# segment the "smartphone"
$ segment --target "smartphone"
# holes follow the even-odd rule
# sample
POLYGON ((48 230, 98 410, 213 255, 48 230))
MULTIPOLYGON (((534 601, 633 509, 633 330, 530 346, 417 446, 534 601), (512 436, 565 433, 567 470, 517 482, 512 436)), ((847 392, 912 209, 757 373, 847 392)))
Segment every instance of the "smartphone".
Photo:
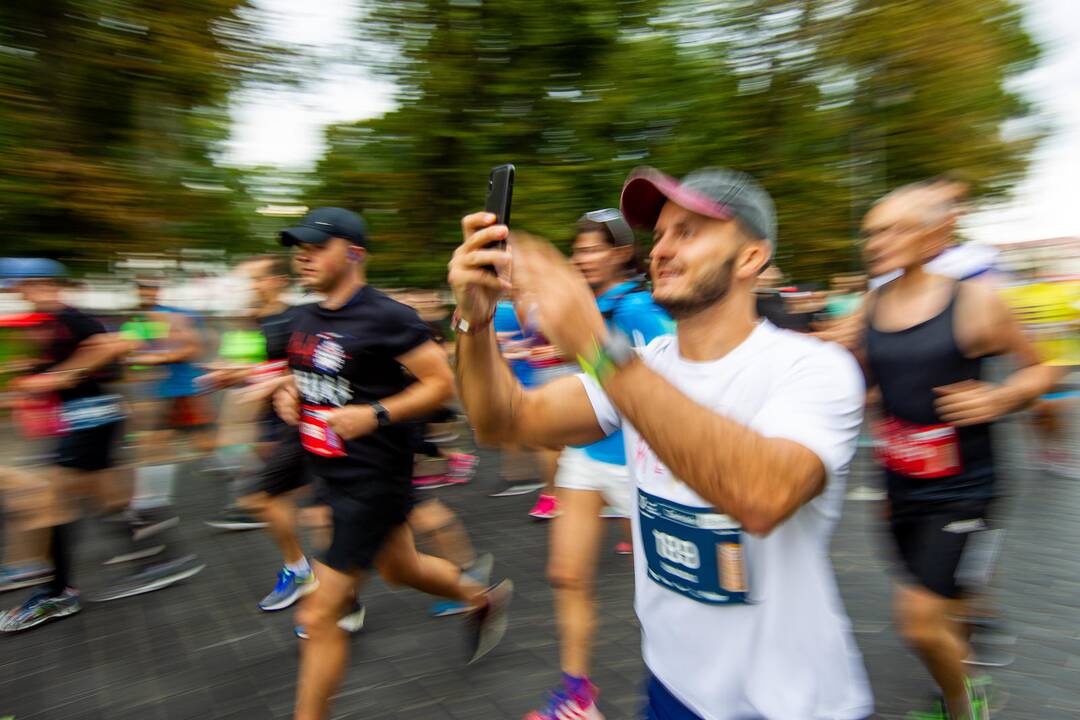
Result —
POLYGON ((492 168, 489 177, 487 196, 485 206, 486 211, 495 215, 497 224, 509 225, 515 172, 515 166, 511 164, 504 164, 492 168))
MULTIPOLYGON (((496 223, 509 226, 515 171, 515 166, 509 163, 493 167, 490 173, 485 207, 485 211, 494 214, 496 218, 496 223)), ((488 247, 494 249, 504 249, 506 245, 506 240, 493 243, 488 247)), ((495 267, 488 267, 491 272, 495 272, 495 267)))

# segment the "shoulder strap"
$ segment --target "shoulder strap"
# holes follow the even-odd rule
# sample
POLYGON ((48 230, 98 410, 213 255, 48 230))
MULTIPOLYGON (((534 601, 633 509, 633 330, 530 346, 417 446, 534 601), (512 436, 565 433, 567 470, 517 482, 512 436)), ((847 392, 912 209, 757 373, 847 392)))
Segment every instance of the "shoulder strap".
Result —
POLYGON ((624 298, 628 295, 648 290, 640 280, 635 280, 632 285, 622 292, 613 297, 610 307, 606 310, 600 311, 605 321, 608 322, 612 320, 619 305, 624 298))

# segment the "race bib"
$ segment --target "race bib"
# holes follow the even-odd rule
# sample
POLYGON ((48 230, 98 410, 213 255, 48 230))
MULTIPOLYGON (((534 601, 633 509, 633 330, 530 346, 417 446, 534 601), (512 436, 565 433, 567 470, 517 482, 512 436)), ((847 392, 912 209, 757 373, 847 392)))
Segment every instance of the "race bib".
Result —
POLYGON ((53 393, 43 395, 25 396, 17 399, 13 408, 15 421, 25 439, 39 439, 61 435, 67 431, 61 416, 61 405, 58 397, 53 393))
POLYGON ((701 603, 716 605, 744 604, 750 601, 742 538, 742 528, 735 520, 710 508, 691 507, 651 495, 639 489, 638 496, 640 526, 649 579, 667 589, 701 603))
POLYGON ((116 395, 105 395, 74 400, 63 403, 61 411, 61 419, 67 431, 76 432, 101 426, 123 420, 125 416, 120 401, 120 397, 116 395))
POLYGON ((346 455, 342 438, 327 427, 326 412, 335 408, 328 406, 304 405, 301 409, 301 419, 299 429, 302 445, 306 451, 325 457, 342 457, 346 455))
POLYGON ((955 427, 946 424, 925 426, 912 423, 892 417, 888 417, 875 423, 875 433, 878 439, 875 452, 881 465, 891 471, 916 479, 932 479, 957 475, 962 471, 958 437, 955 427))

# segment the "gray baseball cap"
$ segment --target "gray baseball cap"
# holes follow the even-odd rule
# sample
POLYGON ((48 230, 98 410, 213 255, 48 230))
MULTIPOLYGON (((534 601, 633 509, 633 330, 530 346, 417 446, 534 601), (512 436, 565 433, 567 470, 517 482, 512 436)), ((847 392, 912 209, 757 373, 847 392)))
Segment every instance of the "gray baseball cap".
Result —
POLYGON ((768 241, 774 252, 777 239, 777 224, 774 204, 769 194, 749 175, 726 168, 708 167, 697 170, 678 180, 651 167, 640 167, 631 172, 624 185, 620 201, 620 207, 624 217, 633 226, 652 229, 666 201, 671 201, 693 212, 715 219, 738 219, 748 231, 760 238, 768 241))

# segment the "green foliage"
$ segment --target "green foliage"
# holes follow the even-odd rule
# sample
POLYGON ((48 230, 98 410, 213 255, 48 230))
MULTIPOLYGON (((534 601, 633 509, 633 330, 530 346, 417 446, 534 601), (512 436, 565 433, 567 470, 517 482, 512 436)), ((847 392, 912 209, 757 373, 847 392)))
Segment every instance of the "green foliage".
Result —
POLYGON ((7 252, 42 252, 79 262, 109 257, 116 252, 146 251, 246 241, 251 211, 237 173, 214 165, 212 157, 227 137, 230 122, 224 108, 230 92, 241 82, 265 81, 272 68, 269 50, 248 39, 256 36, 248 0, 191 0, 167 4, 150 0, 34 0, 0 5, 0 238, 7 252))
POLYGON ((0 4, 0 239, 5 253, 38 252, 89 263, 115 254, 185 247, 224 247, 236 253, 263 248, 286 221, 254 212, 275 196, 362 210, 374 234, 372 274, 380 283, 442 285, 446 262, 459 237, 458 218, 482 205, 488 168, 508 160, 518 165, 513 224, 566 244, 575 218, 588 209, 617 205, 622 180, 635 165, 651 164, 678 176, 702 165, 726 165, 751 172, 775 195, 780 217, 780 265, 797 279, 817 279, 855 265, 854 231, 868 203, 894 186, 948 171, 969 180, 978 193, 1001 195, 1022 177, 1035 137, 1008 137, 1002 124, 1029 111, 1007 82, 1037 59, 1038 51, 1022 27, 1017 0, 603 0, 372 0, 358 3, 356 53, 398 87, 397 108, 383 117, 327 128, 328 151, 309 178, 264 167, 242 171, 214 164, 229 131, 229 94, 256 84, 291 82, 312 67, 263 41, 254 0, 38 0, 0 4))
POLYGON ((780 220, 780 265, 801 280, 851 269, 858 262, 853 240, 860 217, 872 199, 898 185, 949 171, 970 181, 979 193, 1003 193, 1022 176, 1034 138, 1007 141, 1000 132, 1003 122, 1026 113, 1021 99, 1006 89, 1006 79, 1033 63, 1038 52, 1022 27, 1014 0, 905 0, 731 0, 722 3, 577 0, 474 2, 456 0, 415 0, 411 2, 371 2, 360 26, 363 43, 379 49, 380 69, 400 87, 399 108, 382 118, 332 127, 309 204, 342 204, 364 211, 376 237, 373 274, 388 281, 435 284, 443 281, 446 259, 458 240, 457 219, 481 206, 488 167, 509 160, 518 166, 513 225, 565 242, 576 218, 587 209, 616 205, 623 177, 637 164, 651 164, 678 175, 704 165, 725 165, 752 172, 776 198, 780 220))

